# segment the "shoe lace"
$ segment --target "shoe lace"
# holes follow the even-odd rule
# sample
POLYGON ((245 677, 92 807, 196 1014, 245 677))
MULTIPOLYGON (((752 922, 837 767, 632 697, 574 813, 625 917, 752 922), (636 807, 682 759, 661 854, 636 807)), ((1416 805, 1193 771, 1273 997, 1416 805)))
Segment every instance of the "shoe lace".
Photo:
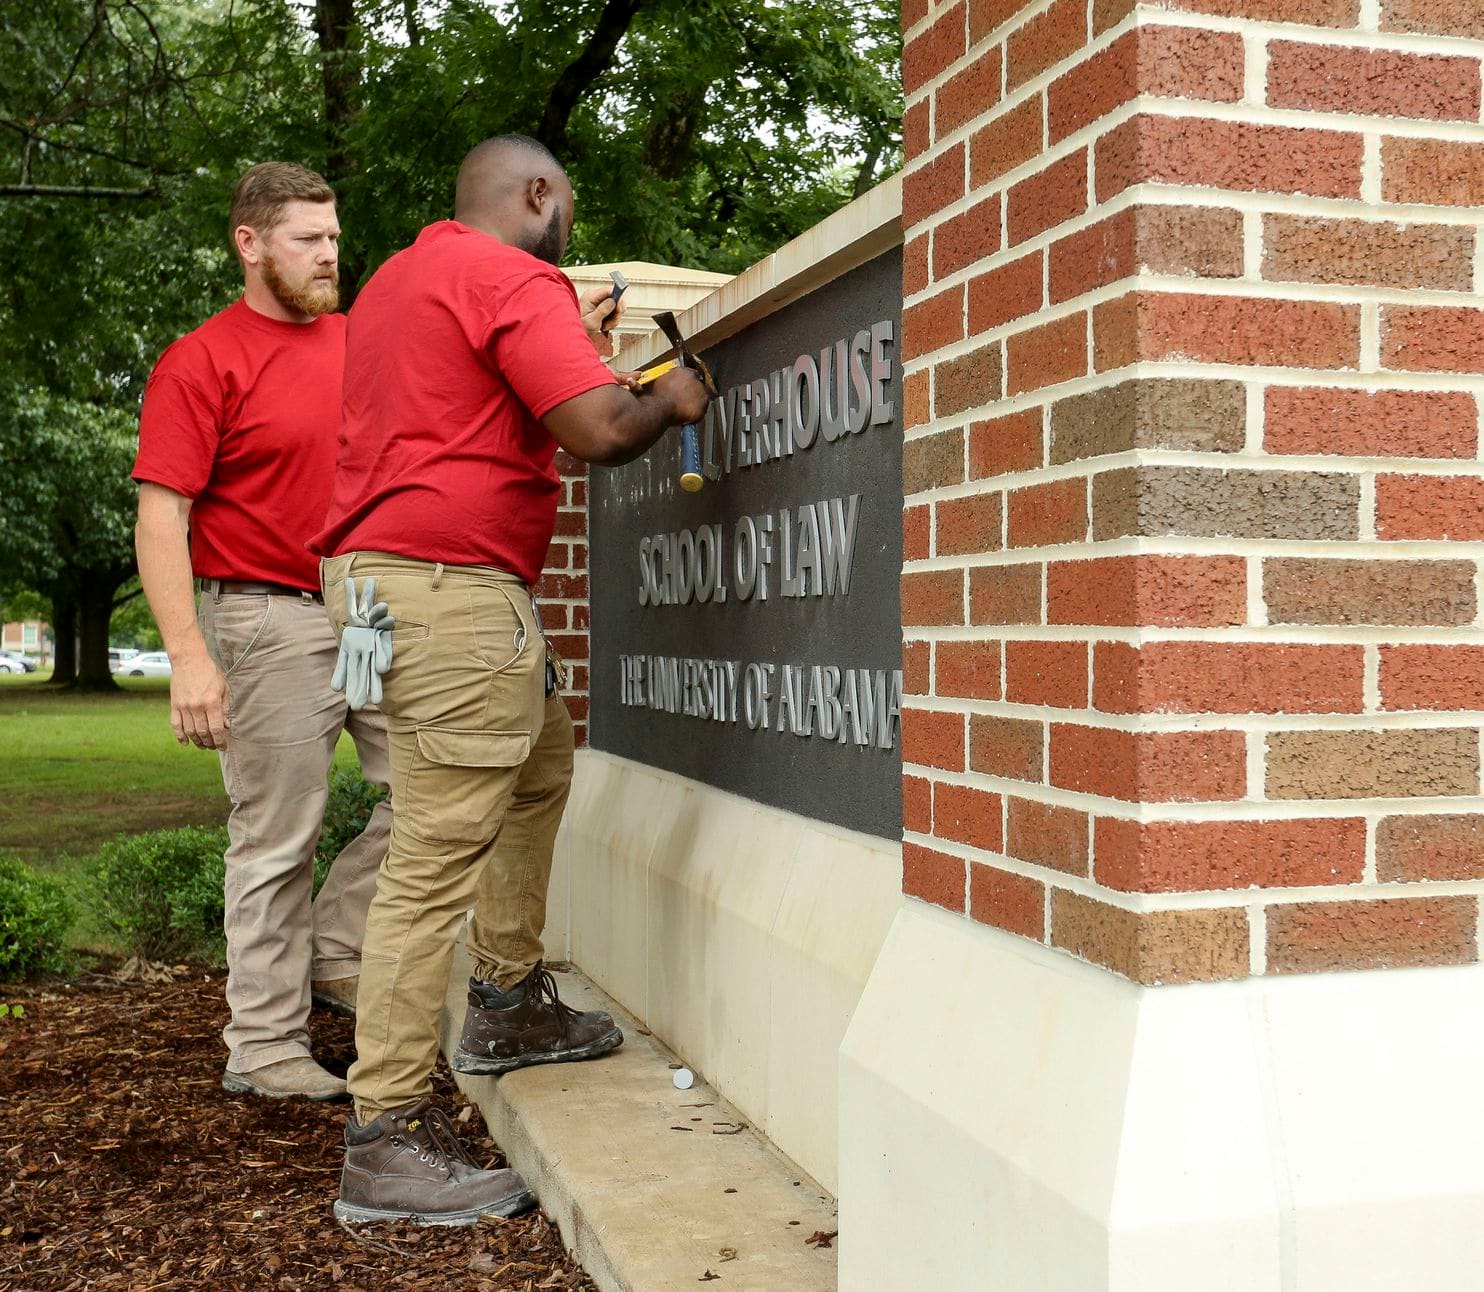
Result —
POLYGON ((393 1137, 395 1141, 415 1150, 420 1161, 430 1166, 450 1170, 450 1162, 458 1162, 471 1166, 475 1165, 447 1114, 440 1109, 430 1107, 413 1120, 420 1123, 418 1130, 424 1133, 393 1137))
POLYGON ((581 1012, 564 1004, 559 998, 553 974, 540 963, 533 973, 528 990, 534 997, 539 1007, 549 1009, 556 1020, 563 1044, 567 1043, 569 1023, 581 1012))

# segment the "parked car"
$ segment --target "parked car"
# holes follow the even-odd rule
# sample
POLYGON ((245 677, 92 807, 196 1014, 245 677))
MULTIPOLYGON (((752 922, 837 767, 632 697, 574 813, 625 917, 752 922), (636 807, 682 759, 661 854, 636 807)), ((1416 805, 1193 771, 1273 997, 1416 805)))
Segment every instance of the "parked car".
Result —
POLYGON ((15 674, 36 672, 38 665, 37 661, 21 654, 7 651, 0 651, 0 672, 15 674))
POLYGON ((121 664, 116 671, 121 674, 133 677, 154 676, 171 677, 172 670, 168 655, 165 651, 138 654, 121 664))
POLYGON ((110 671, 118 672, 124 663, 137 657, 142 653, 138 650, 133 648, 109 648, 108 653, 110 671))

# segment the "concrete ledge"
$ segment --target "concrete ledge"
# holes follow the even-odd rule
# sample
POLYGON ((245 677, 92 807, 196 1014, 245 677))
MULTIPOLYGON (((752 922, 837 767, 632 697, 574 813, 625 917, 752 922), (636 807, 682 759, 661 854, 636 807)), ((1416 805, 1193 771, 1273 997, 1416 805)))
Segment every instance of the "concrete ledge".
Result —
MULTIPOLYGON (((691 1090, 676 1090, 670 1065, 675 1060, 629 1016, 574 972, 558 975, 562 998, 579 1009, 608 1008, 625 1028, 624 1047, 600 1060, 525 1069, 497 1078, 460 1076, 459 1084, 484 1115, 492 1135, 531 1184, 571 1250, 603 1292, 671 1292, 698 1287, 709 1269, 725 1292, 835 1292, 836 1251, 807 1243, 813 1234, 837 1229, 832 1201, 813 1182, 784 1164, 733 1107, 700 1080, 691 1090)), ((450 1053, 463 1020, 469 959, 461 946, 455 962, 443 1020, 444 1053, 450 1053)))
POLYGON ((1240 982, 1147 988, 1013 936, 908 900, 897 916, 844 1042, 841 1072, 840 1292, 977 1292, 986 1286, 1054 1292, 1474 1292, 1484 1284, 1484 1119, 1479 1112, 1478 1075, 1484 1068, 1484 966, 1255 978, 1240 982))

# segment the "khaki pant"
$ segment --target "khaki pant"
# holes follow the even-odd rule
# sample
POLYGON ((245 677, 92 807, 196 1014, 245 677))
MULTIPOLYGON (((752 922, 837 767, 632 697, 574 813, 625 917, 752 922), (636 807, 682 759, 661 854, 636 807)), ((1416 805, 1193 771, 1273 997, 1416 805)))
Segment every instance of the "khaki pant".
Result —
POLYGON ((545 696, 545 646, 529 591, 516 576, 490 567, 446 567, 379 553, 353 553, 323 562, 324 593, 337 631, 344 629, 344 579, 375 577, 377 599, 387 601, 395 618, 393 664, 383 680, 395 814, 389 851, 368 916, 357 1007, 357 1060, 347 1077, 361 1122, 428 1095, 457 929, 478 898, 470 945, 477 962, 504 987, 514 984, 540 959, 553 845, 570 786, 573 757, 573 727, 559 695, 545 696))
POLYGON ((322 826, 328 790, 327 777, 342 728, 352 734, 366 779, 386 789, 389 783, 384 717, 375 712, 354 713, 329 685, 338 646, 324 608, 315 602, 283 596, 204 593, 197 614, 208 648, 227 678, 230 694, 228 748, 220 754, 224 783, 231 802, 226 859, 225 920, 228 965, 227 1000, 232 1014, 222 1036, 229 1049, 228 1070, 241 1073, 309 1052, 310 982, 358 975, 365 919, 391 831, 391 803, 379 803, 363 833, 343 849, 311 907, 314 850, 322 826))

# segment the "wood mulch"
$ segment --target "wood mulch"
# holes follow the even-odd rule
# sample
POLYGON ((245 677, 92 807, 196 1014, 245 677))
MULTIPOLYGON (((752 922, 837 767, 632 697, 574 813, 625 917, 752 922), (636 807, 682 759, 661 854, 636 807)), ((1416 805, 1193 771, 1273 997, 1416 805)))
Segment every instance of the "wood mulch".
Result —
MULTIPOLYGON (((120 978, 94 972, 70 983, 0 987, 0 1003, 23 1006, 25 1017, 0 1020, 0 1288, 40 1292, 114 1288, 138 1292, 183 1289, 303 1290, 458 1289, 473 1292, 593 1292, 593 1282, 566 1256, 558 1232, 539 1212, 464 1228, 423 1228, 406 1225, 343 1227, 333 1217, 346 1106, 230 1095, 219 1084, 225 1054, 219 1035, 226 1016, 221 972, 126 965, 120 978)), ((503 1165, 475 1109, 465 1101, 440 1063, 435 1098, 455 1116, 476 1161, 503 1165)), ((353 1058, 353 1022, 314 1011, 311 1022, 316 1058, 340 1074, 353 1058)))

